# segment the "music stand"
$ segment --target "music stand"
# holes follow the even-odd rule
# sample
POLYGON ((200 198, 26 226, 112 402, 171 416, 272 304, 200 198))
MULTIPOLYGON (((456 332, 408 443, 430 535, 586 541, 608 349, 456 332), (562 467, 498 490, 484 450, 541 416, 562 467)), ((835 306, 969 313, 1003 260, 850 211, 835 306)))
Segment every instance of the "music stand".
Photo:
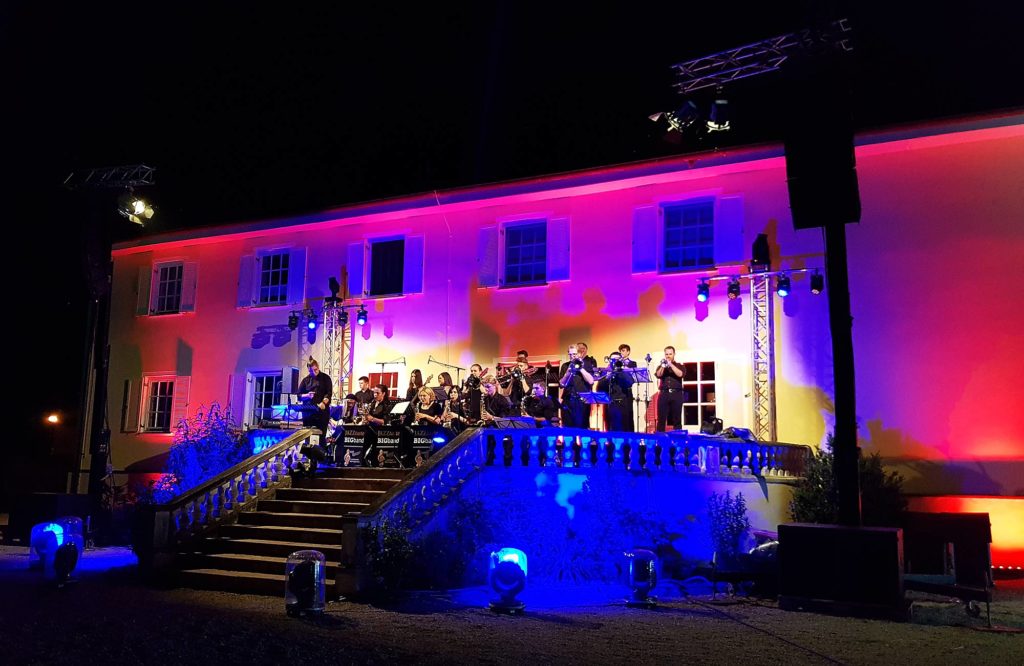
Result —
POLYGON ((439 402, 443 402, 448 400, 449 398, 446 387, 430 387, 434 393, 435 397, 435 401, 439 402))
POLYGON ((587 404, 609 404, 611 401, 610 397, 607 392, 582 392, 578 394, 581 401, 587 404))
POLYGON ((636 368, 624 368, 622 371, 631 375, 635 383, 651 383, 652 381, 648 368, 634 367, 636 368))
POLYGON ((393 424, 396 420, 400 420, 404 416, 406 411, 411 403, 410 401, 401 401, 393 404, 389 412, 388 424, 393 424))
POLYGON ((497 417, 493 419, 493 427, 503 429, 536 429, 535 421, 531 418, 527 421, 524 417, 515 417, 501 418, 497 417))

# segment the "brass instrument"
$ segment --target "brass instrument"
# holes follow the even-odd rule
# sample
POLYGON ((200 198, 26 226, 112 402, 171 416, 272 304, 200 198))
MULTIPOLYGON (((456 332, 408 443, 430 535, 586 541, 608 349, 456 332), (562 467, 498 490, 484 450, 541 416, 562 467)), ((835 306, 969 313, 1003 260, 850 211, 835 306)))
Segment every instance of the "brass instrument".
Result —
POLYGON ((569 363, 566 373, 559 382, 559 386, 564 389, 568 387, 572 382, 576 374, 583 368, 583 364, 582 360, 576 359, 569 363))

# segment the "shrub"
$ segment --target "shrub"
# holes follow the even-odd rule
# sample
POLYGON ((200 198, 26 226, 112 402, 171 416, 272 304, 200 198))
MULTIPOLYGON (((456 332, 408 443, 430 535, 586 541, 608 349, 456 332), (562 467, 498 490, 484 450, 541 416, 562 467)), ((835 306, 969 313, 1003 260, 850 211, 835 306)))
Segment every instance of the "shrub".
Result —
MULTIPOLYGON (((826 445, 813 455, 808 462, 804 478, 796 486, 790 508, 792 519, 797 522, 832 524, 838 523, 838 498, 833 472, 834 454, 832 449, 833 437, 830 433, 826 445)), ((869 456, 860 458, 858 462, 861 494, 862 521, 865 526, 896 527, 901 525, 902 514, 906 509, 907 503, 902 494, 903 477, 895 472, 886 472, 883 468, 880 455, 875 451, 869 456)))
POLYGON ((745 499, 740 492, 734 498, 729 490, 722 494, 712 493, 708 500, 708 511, 710 526, 711 540, 719 562, 735 562, 741 550, 741 541, 750 528, 745 499))

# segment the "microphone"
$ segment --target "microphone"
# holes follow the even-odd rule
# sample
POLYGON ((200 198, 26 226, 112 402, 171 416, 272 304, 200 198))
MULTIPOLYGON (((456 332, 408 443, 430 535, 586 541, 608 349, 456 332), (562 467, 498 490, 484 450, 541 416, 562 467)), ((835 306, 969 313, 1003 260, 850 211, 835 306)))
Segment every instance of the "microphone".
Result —
POLYGON ((647 353, 645 357, 644 356, 646 362, 649 363, 651 362, 652 358, 651 354, 649 353, 647 353))

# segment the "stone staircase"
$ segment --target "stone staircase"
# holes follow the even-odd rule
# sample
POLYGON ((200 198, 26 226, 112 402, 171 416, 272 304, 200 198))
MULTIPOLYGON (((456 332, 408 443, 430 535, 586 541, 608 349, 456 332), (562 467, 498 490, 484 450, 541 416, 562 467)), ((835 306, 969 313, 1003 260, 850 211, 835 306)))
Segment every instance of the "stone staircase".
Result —
POLYGON ((272 499, 259 499, 255 510, 241 513, 237 523, 220 527, 215 535, 192 544, 191 552, 179 553, 178 583, 186 587, 244 593, 283 596, 285 565, 288 555, 299 550, 313 549, 322 552, 327 560, 327 587, 329 596, 333 589, 341 558, 342 515, 362 511, 408 474, 408 470, 380 468, 321 468, 315 477, 295 480, 292 487, 277 490, 272 499))

